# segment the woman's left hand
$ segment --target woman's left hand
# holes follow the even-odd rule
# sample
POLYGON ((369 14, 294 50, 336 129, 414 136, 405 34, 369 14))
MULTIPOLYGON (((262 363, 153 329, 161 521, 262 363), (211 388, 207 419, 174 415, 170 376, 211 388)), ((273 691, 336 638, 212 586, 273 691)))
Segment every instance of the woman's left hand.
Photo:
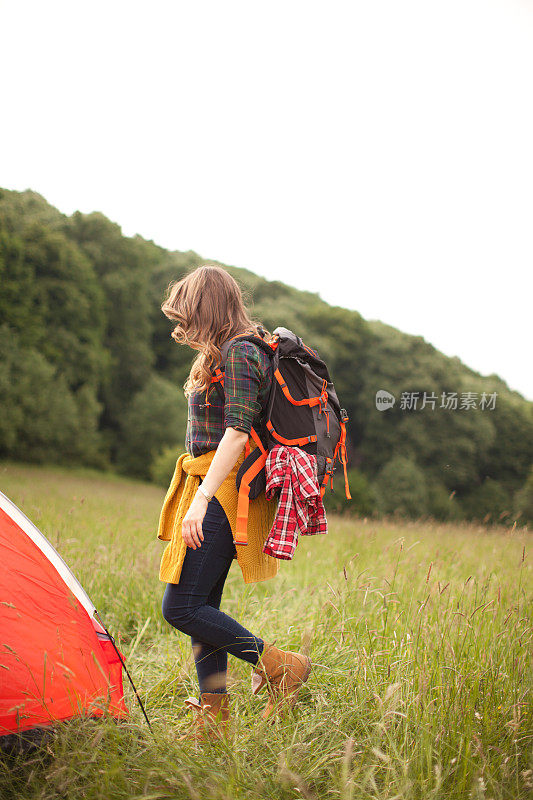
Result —
POLYGON ((199 548, 204 538, 202 530, 202 522, 205 516, 208 504, 208 500, 203 493, 198 490, 182 522, 182 537, 186 544, 193 549, 199 548))

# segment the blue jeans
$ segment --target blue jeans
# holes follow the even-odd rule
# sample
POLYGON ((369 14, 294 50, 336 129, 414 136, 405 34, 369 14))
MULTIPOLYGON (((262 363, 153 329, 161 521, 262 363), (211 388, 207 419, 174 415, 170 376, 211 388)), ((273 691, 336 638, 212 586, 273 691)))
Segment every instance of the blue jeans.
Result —
POLYGON ((214 496, 209 503, 202 525, 204 539, 198 549, 187 548, 178 584, 167 583, 162 603, 162 612, 166 621, 179 630, 190 635, 199 684, 200 692, 226 692, 227 656, 228 652, 252 664, 256 664, 264 646, 264 640, 256 636, 219 609, 225 580, 236 554, 231 527, 223 509, 218 500, 214 496))

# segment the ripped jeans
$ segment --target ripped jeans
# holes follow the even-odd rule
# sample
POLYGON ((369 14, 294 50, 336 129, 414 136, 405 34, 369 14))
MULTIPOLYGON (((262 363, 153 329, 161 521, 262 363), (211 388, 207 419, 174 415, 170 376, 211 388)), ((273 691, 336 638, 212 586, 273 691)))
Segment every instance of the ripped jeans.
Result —
POLYGON ((220 610, 220 605, 225 581, 236 554, 232 531, 224 511, 218 500, 214 496, 209 503, 202 525, 204 539, 198 549, 187 548, 178 584, 167 584, 162 603, 163 618, 174 627, 190 636, 199 684, 200 692, 226 692, 227 657, 229 653, 255 665, 264 648, 264 640, 254 635, 232 618, 220 610))

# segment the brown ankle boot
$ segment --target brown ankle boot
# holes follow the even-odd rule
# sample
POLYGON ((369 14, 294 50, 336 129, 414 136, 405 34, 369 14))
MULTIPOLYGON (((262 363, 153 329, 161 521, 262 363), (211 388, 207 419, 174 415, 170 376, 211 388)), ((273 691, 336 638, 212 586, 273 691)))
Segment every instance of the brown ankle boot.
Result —
POLYGON ((274 710, 284 713, 288 709, 294 706, 301 686, 309 677, 312 667, 309 657, 300 653, 281 650, 273 645, 265 643, 263 651, 252 674, 252 693, 255 694, 261 690, 266 683, 269 693, 269 699, 262 715, 263 720, 269 718, 274 710))
POLYGON ((230 708, 229 704, 230 696, 227 692, 218 693, 200 692, 200 701, 195 697, 189 697, 185 702, 195 713, 192 730, 188 733, 179 737, 179 740, 190 739, 198 740, 213 739, 219 739, 229 734, 230 708))

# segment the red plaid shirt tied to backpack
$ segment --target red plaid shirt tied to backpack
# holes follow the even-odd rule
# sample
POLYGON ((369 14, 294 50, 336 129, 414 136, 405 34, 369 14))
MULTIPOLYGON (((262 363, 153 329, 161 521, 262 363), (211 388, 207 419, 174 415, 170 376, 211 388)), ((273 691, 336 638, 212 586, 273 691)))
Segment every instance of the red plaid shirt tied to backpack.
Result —
POLYGON ((298 534, 324 534, 328 532, 326 516, 317 475, 317 458, 300 448, 281 445, 277 445, 269 452, 266 462, 266 497, 270 500, 279 492, 278 509, 268 538, 263 548, 263 553, 280 559, 289 560, 293 557, 298 541, 298 534))

